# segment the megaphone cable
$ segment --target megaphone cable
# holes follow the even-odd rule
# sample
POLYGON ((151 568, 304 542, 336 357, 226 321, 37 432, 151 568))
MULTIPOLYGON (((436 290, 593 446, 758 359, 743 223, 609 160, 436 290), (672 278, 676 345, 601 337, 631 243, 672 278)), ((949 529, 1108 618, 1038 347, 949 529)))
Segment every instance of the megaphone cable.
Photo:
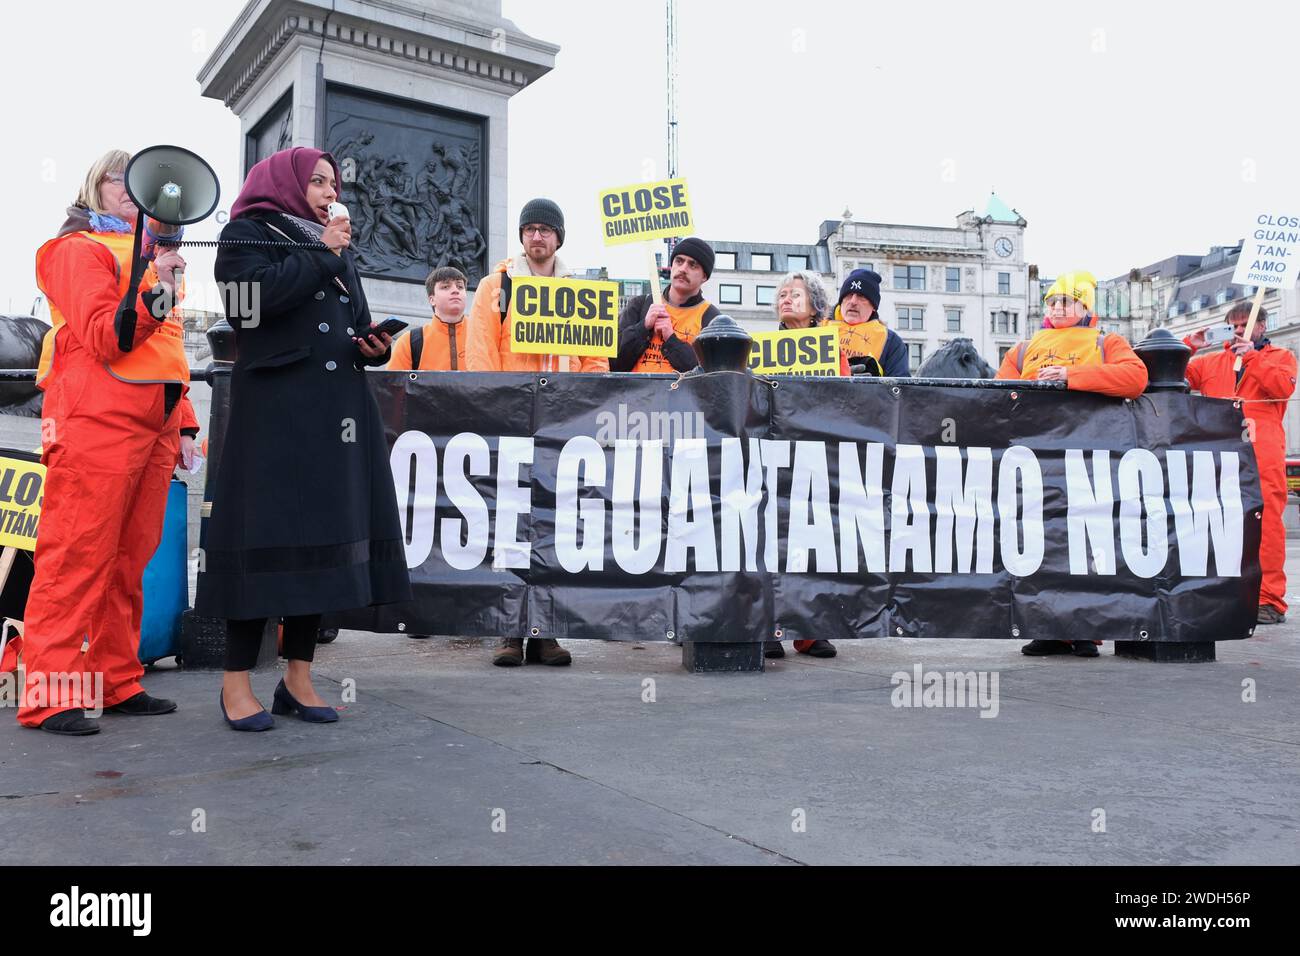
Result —
POLYGON ((159 239, 157 245, 172 247, 182 246, 214 248, 224 246, 283 247, 330 250, 329 246, 320 242, 300 242, 289 240, 254 240, 250 239, 208 240, 182 240, 178 241, 159 239))

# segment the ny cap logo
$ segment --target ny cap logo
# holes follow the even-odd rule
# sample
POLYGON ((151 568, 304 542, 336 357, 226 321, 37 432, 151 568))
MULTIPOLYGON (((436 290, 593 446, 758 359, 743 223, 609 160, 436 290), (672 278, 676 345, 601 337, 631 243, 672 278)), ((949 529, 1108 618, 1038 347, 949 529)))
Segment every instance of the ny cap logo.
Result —
POLYGON ((862 287, 860 281, 856 280, 851 283, 850 289, 860 290, 862 287))

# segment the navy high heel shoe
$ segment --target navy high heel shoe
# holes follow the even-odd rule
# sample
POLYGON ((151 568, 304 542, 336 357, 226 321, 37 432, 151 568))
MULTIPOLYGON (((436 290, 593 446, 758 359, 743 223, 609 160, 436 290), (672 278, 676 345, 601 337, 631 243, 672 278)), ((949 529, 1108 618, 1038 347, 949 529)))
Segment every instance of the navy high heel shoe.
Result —
POLYGON ((335 722, 339 720, 339 715, 333 707, 326 706, 318 707, 304 705, 298 702, 287 689, 283 678, 275 689, 273 700, 272 713, 279 716, 296 714, 304 722, 322 723, 335 722))
POLYGON ((264 709, 253 715, 236 720, 229 717, 224 704, 224 693, 219 690, 219 703, 222 715, 232 729, 237 731, 258 732, 270 730, 274 725, 274 721, 270 714, 264 709))

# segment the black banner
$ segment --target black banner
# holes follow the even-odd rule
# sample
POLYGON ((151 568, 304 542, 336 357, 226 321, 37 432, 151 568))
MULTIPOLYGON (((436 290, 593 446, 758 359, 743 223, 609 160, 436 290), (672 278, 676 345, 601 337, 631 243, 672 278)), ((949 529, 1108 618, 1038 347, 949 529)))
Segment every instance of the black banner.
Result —
POLYGON ((1238 407, 1231 402, 1162 392, 1127 402, 1090 394, 979 383, 944 387, 855 379, 763 379, 730 372, 684 377, 382 372, 372 378, 386 426, 416 601, 347 614, 341 625, 376 631, 452 635, 696 641, 865 637, 1031 638, 1182 642, 1241 639, 1253 630, 1259 586, 1260 493, 1255 461, 1238 407))

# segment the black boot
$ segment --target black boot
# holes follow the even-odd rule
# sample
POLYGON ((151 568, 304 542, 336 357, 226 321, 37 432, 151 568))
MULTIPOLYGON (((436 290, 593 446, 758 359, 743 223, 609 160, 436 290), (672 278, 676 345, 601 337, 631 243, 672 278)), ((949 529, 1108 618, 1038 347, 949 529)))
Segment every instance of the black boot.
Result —
POLYGON ((97 720, 87 718, 82 708, 75 708, 54 714, 41 723, 40 729, 55 734, 71 736, 85 736, 99 733, 101 729, 97 720))
POLYGON ((171 700, 153 697, 142 691, 115 705, 106 708, 105 712, 138 716, 150 716, 171 713, 177 710, 177 703, 171 700))

